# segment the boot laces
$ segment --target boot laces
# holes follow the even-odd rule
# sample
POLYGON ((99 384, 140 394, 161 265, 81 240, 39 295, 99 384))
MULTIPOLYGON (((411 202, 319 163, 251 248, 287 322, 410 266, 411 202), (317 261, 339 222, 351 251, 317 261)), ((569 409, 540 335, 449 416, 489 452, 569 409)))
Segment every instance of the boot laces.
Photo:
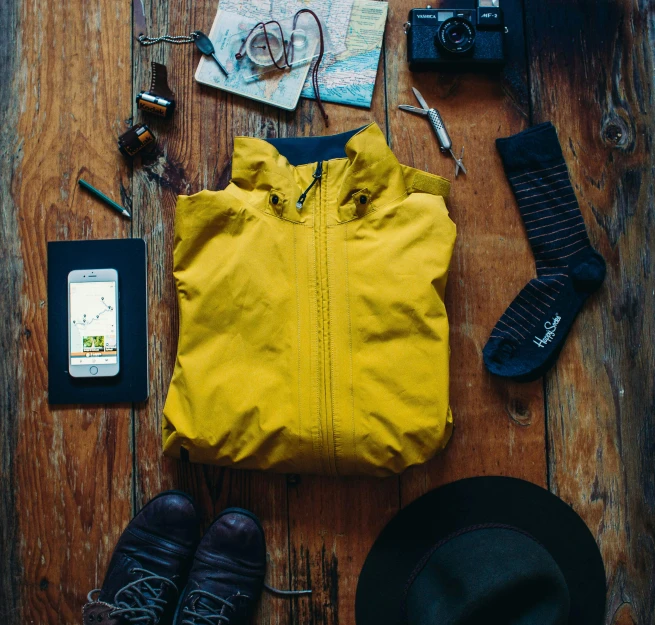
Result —
MULTIPOLYGON (((183 608, 183 616, 188 617, 182 621, 182 625, 215 625, 228 624, 236 611, 237 606, 233 602, 203 590, 194 590, 188 593, 187 602, 192 606, 183 608), (198 597, 195 601, 191 601, 194 597, 198 597), (228 609, 231 614, 225 614, 228 609)), ((284 597, 302 596, 311 594, 312 590, 279 590, 264 583, 264 589, 272 594, 284 597)), ((241 594, 236 594, 233 599, 250 599, 249 595, 241 594)))
MULTIPOLYGON (((142 577, 127 584, 116 592, 113 603, 115 609, 110 612, 109 617, 120 617, 132 625, 157 625, 169 600, 165 597, 167 588, 174 590, 177 596, 178 590, 176 584, 170 579, 155 574, 145 569, 136 567, 132 569, 130 573, 140 573, 142 577)), ((93 601, 92 596, 101 589, 94 589, 88 595, 89 601, 93 601)))
MULTIPOLYGON (((190 592, 187 598, 190 607, 183 608, 183 616, 189 618, 184 618, 181 625, 218 625, 221 623, 229 623, 236 609, 236 605, 228 600, 209 592, 197 589, 190 592), (228 609, 231 614, 225 614, 228 609)), ((236 597, 249 598, 247 595, 236 595, 236 597)))

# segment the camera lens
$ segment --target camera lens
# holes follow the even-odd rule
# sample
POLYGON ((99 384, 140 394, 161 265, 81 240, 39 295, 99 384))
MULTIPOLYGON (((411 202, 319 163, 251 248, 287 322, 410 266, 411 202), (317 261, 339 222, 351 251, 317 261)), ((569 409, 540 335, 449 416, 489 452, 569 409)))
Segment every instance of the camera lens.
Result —
POLYGON ((437 32, 436 39, 437 44, 445 51, 451 54, 464 54, 470 51, 474 46, 476 34, 475 29, 470 21, 460 17, 454 17, 444 21, 440 26, 437 32))
POLYGON ((449 30, 447 33, 447 36, 450 42, 457 45, 461 44, 465 37, 465 33, 461 25, 457 25, 449 30))

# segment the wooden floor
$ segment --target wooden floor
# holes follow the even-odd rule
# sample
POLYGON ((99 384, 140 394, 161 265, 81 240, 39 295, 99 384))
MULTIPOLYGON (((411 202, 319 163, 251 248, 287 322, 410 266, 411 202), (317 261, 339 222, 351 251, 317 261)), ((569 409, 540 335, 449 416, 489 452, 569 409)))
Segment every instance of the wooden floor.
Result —
MULTIPOLYGON (((183 488, 198 498, 205 526, 225 505, 247 506, 263 518, 269 547, 269 582, 280 587, 314 588, 313 598, 290 601, 263 596, 258 623, 353 625, 356 582, 365 556, 378 532, 398 509, 433 487, 465 476, 498 474, 517 476, 547 487, 571 505, 585 520, 600 544, 608 575, 607 623, 650 625, 655 622, 655 395, 654 354, 655 272, 654 153, 655 127, 653 60, 655 20, 652 2, 561 0, 507 0, 503 3, 515 38, 505 78, 409 73, 402 26, 413 0, 392 0, 372 111, 328 105, 331 124, 327 131, 314 103, 304 100, 292 115, 197 85, 192 78, 200 56, 190 46, 141 48, 133 42, 130 0, 93 0, 46 3, 23 0, 0 0, 0 202, 1 206, 0 285, 0 622, 8 625, 78 623, 87 591, 101 583, 115 541, 135 510, 164 488, 183 488), (465 144, 469 175, 454 182, 449 208, 459 230, 446 299, 452 323, 452 406, 457 425, 451 444, 440 457, 399 477, 380 481, 257 474, 184 464, 161 457, 160 418, 176 351, 177 311, 171 271, 175 195, 223 187, 229 179, 232 144, 235 135, 288 136, 341 132, 376 120, 401 162, 450 177, 453 163, 440 153, 425 120, 398 111, 398 103, 413 103, 412 85, 441 110, 457 147, 465 144), (555 123, 593 244, 607 260, 608 278, 578 319, 556 367, 542 381, 517 385, 490 377, 483 369, 481 351, 496 320, 535 270, 526 237, 493 141, 548 119, 555 123), (151 400, 143 405, 49 407, 47 401, 46 241, 133 236, 147 239, 149 250, 151 400), (171 124, 148 121, 161 142, 158 155, 133 168, 117 152, 116 139, 136 113, 133 96, 150 84, 149 61, 166 62, 179 107, 171 124), (132 207, 133 222, 123 220, 77 189, 80 176, 132 207)), ((150 35, 210 29, 217 0, 145 1, 150 35)))

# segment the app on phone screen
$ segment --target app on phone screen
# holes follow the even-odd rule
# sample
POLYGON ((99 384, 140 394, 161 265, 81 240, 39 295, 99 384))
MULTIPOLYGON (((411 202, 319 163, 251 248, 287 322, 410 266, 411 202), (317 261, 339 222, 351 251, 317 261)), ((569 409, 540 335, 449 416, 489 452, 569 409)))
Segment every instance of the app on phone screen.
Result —
POLYGON ((70 282, 70 349, 71 365, 98 364, 117 364, 116 299, 116 282, 111 281, 103 282, 70 282))

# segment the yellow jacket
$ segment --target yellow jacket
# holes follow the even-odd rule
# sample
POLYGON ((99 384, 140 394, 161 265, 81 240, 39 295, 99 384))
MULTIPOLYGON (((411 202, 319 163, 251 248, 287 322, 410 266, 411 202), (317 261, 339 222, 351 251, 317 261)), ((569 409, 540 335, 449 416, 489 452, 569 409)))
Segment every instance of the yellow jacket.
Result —
POLYGON ((450 189, 448 180, 399 164, 378 127, 373 123, 363 129, 328 137, 268 140, 240 137, 235 140, 231 183, 225 189, 178 197, 175 228, 174 271, 179 300, 180 326, 177 359, 164 410, 163 443, 166 454, 199 462, 293 473, 390 475, 428 459, 447 444, 453 426, 449 405, 449 345, 444 293, 456 231, 443 202, 450 189), (313 181, 300 206, 296 204, 313 181))

